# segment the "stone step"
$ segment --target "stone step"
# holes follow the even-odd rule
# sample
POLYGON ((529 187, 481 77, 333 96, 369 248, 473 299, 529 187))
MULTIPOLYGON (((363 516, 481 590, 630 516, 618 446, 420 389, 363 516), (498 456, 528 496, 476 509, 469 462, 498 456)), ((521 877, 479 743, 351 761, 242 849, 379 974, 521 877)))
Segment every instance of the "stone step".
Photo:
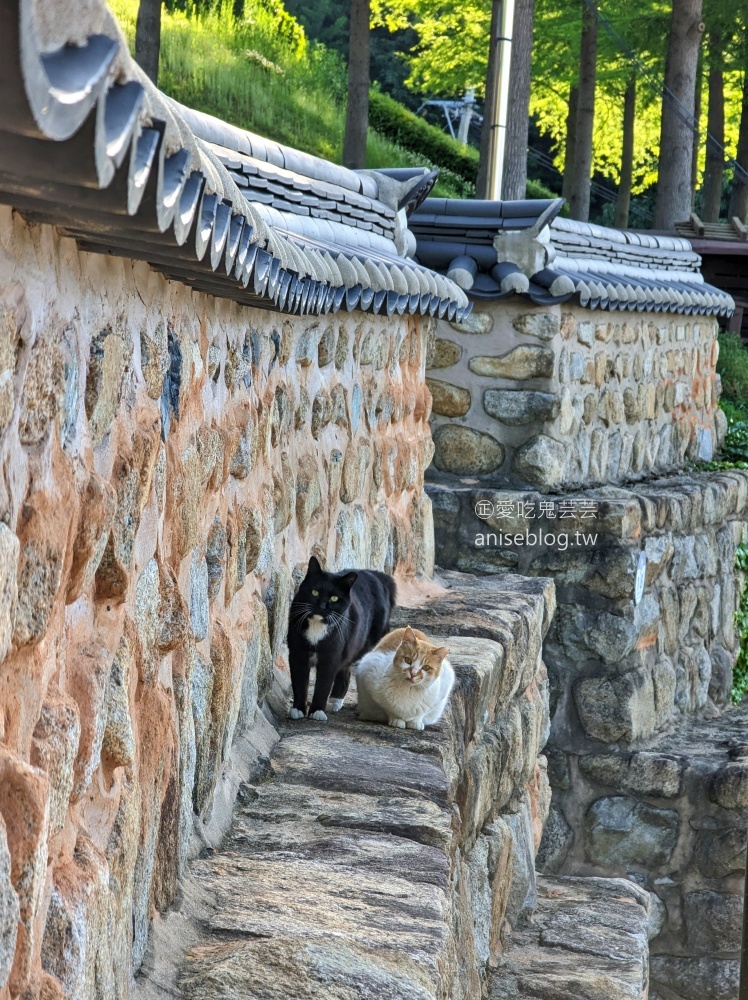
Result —
POLYGON ((510 935, 499 967, 489 973, 487 1000, 645 1000, 647 993, 649 899, 647 894, 626 879, 578 878, 539 876, 537 882, 537 906, 531 921, 510 935))
POLYGON ((576 754, 548 748, 553 801, 537 861, 539 870, 567 875, 626 875, 652 894, 656 917, 651 950, 651 982, 660 1000, 734 1000, 737 990, 743 907, 746 848, 748 840, 748 700, 711 720, 692 720, 651 741, 645 749, 576 754))

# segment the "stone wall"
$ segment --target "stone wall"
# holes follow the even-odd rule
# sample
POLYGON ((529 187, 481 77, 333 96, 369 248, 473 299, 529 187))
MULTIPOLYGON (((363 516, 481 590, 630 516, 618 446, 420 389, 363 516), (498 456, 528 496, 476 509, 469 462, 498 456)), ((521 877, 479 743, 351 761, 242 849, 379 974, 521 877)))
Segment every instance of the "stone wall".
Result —
POLYGON ((577 306, 528 307, 527 302, 515 297, 490 303, 477 302, 464 325, 439 321, 427 379, 433 396, 434 471, 459 476, 479 476, 491 483, 527 484, 541 488, 624 481, 682 467, 685 459, 710 460, 726 426, 718 408, 719 378, 715 375, 717 319, 673 314, 627 313, 587 310, 577 306))
POLYGON ((657 1000, 733 1000, 736 994, 748 817, 748 747, 745 709, 728 709, 733 665, 739 649, 733 621, 745 580, 735 567, 736 548, 748 535, 748 474, 736 471, 686 474, 627 487, 610 487, 560 495, 471 487, 428 486, 434 508, 437 560, 442 566, 486 574, 501 571, 550 577, 555 581, 558 607, 543 647, 549 674, 552 728, 547 751, 553 801, 539 856, 539 870, 577 876, 627 876, 652 894, 655 918, 652 958, 653 997, 657 1000))
POLYGON ((666 735, 650 748, 624 752, 609 749, 593 754, 576 754, 553 750, 549 753, 549 772, 553 786, 553 804, 538 858, 539 870, 573 875, 623 875, 636 882, 652 897, 653 939, 650 944, 651 999, 656 1000, 733 1000, 737 997, 744 900, 745 868, 748 828, 748 711, 732 708, 719 719, 692 723, 666 735))
POLYGON ((312 551, 330 566, 367 565, 410 575, 433 568, 431 505, 422 490, 423 471, 432 456, 424 369, 428 322, 354 315, 319 320, 284 318, 192 292, 139 264, 80 252, 73 241, 0 208, 0 915, 0 998, 123 997, 145 953, 152 915, 169 909, 177 891, 177 879, 199 838, 215 840, 225 827, 240 778, 240 756, 266 750, 266 724, 256 708, 268 691, 284 637, 290 595, 312 551))

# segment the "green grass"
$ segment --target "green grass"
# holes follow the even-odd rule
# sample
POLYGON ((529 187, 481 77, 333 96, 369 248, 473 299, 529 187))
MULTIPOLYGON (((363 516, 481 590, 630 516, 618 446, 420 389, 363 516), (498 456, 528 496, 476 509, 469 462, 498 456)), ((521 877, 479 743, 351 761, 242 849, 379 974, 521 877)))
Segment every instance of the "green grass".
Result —
MULTIPOLYGON (((748 692, 748 579, 746 579, 742 589, 739 609, 735 612, 735 626, 740 645, 735 665, 733 671, 733 681, 731 693, 731 699, 734 704, 739 704, 748 692)), ((737 547, 735 567, 744 574, 748 573, 748 545, 742 544, 737 547)))
MULTIPOLYGON (((300 25, 286 12, 279 0, 247 0, 243 19, 234 19, 231 4, 224 1, 198 13, 190 7, 185 11, 163 9, 159 88, 176 100, 258 134, 338 163, 341 159, 345 112, 346 72, 338 54, 307 40, 300 25)), ((427 159, 388 140, 370 129, 367 144, 367 167, 433 166, 427 159)), ((138 0, 110 0, 110 6, 133 47, 138 0)), ((443 197, 472 197, 474 193, 471 184, 443 169, 435 193, 443 197)))

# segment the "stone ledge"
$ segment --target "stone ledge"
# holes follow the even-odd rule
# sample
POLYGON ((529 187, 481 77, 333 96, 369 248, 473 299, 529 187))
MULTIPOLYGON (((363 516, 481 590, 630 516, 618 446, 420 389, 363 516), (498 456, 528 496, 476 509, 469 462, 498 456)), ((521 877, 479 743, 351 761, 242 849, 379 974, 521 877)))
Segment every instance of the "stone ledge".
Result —
MULTIPOLYGON (((438 725, 418 733, 357 721, 353 694, 327 724, 308 721, 288 724, 261 774, 241 788, 232 828, 221 849, 190 863, 185 879, 183 912, 196 914, 189 927, 178 913, 163 921, 190 950, 170 987, 186 997, 207 1000, 240 996, 253 1000, 325 995, 347 1000, 378 996, 416 1000, 471 1000, 480 995, 487 961, 499 955, 503 933, 535 905, 534 855, 547 808, 547 783, 541 749, 548 730, 544 669, 539 655, 553 590, 543 581, 500 581, 500 612, 479 610, 491 600, 483 582, 453 574, 449 593, 419 609, 401 609, 397 616, 417 620, 429 633, 450 635, 451 657, 458 679, 451 710, 438 725), (456 621, 469 632, 471 615, 496 637, 453 634, 456 621)), ((272 698, 277 709, 286 675, 278 672, 272 698)))
POLYGON ((488 1000, 639 1000, 647 997, 648 941, 647 935, 649 904, 647 894, 625 879, 559 878, 540 876, 538 880, 538 904, 530 924, 512 933, 499 968, 489 974, 488 1000))

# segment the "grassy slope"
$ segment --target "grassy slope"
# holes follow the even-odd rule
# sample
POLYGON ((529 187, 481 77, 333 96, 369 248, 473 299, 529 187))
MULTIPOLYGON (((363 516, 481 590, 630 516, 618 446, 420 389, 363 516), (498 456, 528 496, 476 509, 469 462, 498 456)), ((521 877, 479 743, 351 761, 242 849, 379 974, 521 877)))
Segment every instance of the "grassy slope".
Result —
MULTIPOLYGON (((343 138, 346 76, 337 55, 307 41, 297 23, 266 0, 247 0, 245 20, 238 22, 231 16, 229 3, 199 17, 163 8, 160 88, 180 102, 267 137, 336 162, 340 162, 343 138)), ((387 140, 370 129, 367 144, 367 167, 431 166, 429 161, 387 140)), ((132 46, 134 37, 138 0, 108 0, 132 46)), ((439 196, 464 197, 472 195, 461 179, 442 176, 435 191, 439 196)))

